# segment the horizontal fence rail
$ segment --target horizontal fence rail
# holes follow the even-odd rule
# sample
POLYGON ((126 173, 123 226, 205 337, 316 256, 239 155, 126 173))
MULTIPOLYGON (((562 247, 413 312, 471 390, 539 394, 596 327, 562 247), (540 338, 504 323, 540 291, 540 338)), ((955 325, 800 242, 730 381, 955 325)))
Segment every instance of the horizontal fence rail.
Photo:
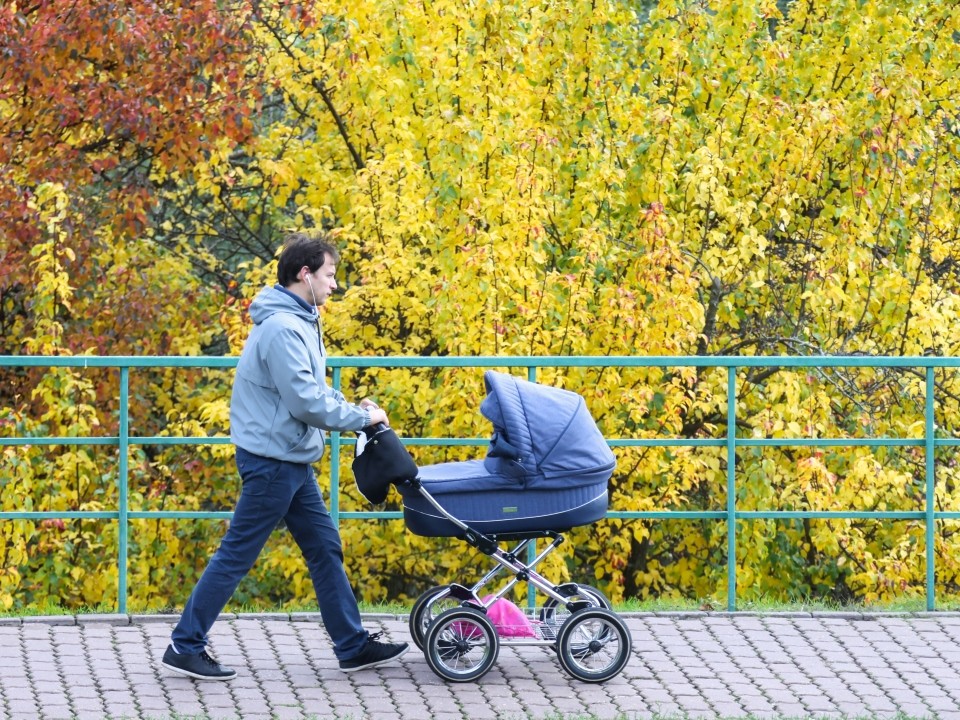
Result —
MULTIPOLYGON (((753 519, 861 519, 921 521, 925 529, 925 583, 927 611, 936 610, 934 533, 937 520, 960 520, 960 512, 935 509, 935 452, 938 447, 960 446, 960 438, 936 438, 934 415, 936 395, 935 370, 939 368, 960 368, 960 358, 928 357, 819 356, 712 357, 552 356, 536 357, 482 356, 474 357, 327 357, 327 365, 332 371, 331 385, 340 389, 343 368, 502 368, 525 369, 529 380, 536 381, 538 368, 727 368, 727 390, 726 437, 713 439, 657 438, 607 438, 610 447, 717 447, 726 449, 726 509, 714 511, 662 510, 640 511, 608 511, 606 518, 657 520, 719 520, 727 523, 727 605, 729 611, 736 611, 736 561, 737 521, 753 519), (749 368, 799 369, 804 368, 904 368, 924 373, 924 433, 922 438, 751 438, 737 436, 736 380, 738 371, 749 368), (922 511, 741 510, 737 506, 736 450, 751 447, 923 447, 926 496, 922 511)), ((129 432, 129 374, 143 368, 177 368, 234 369, 238 357, 134 356, 0 356, 0 367, 25 368, 103 368, 119 370, 119 436, 104 437, 0 437, 0 446, 55 445, 102 445, 119 447, 118 508, 112 511, 0 511, 0 520, 91 519, 118 521, 118 612, 127 613, 127 576, 129 521, 136 519, 224 519, 233 516, 229 511, 144 511, 128 507, 128 464, 130 447, 142 445, 203 445, 229 444, 229 438, 220 436, 207 437, 131 436, 129 432)), ((339 508, 341 450, 355 443, 332 431, 327 439, 330 450, 330 513, 335 523, 358 519, 402 519, 401 511, 341 512, 339 508)), ((404 438, 407 445, 487 445, 488 438, 404 438)))

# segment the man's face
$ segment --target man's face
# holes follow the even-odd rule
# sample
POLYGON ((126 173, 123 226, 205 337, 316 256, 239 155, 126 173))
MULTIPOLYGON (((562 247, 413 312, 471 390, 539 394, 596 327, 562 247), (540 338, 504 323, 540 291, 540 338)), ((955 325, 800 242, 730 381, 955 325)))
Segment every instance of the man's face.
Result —
POLYGON ((310 300, 318 307, 324 304, 337 287, 335 278, 336 270, 336 265, 328 255, 325 259, 324 263, 315 273, 307 274, 306 277, 309 278, 308 287, 312 289, 310 296, 310 300))

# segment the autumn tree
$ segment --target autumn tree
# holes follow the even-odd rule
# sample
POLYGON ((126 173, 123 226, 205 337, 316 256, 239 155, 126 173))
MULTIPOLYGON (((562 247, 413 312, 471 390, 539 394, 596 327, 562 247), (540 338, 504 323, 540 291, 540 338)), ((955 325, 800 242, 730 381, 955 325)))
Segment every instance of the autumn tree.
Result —
MULTIPOLYGON (((0 318, 5 354, 200 354, 220 333, 215 323, 222 297, 198 280, 181 257, 162 250, 144 235, 158 180, 204 160, 215 141, 240 141, 251 132, 249 117, 259 96, 248 59, 249 12, 244 3, 200 2, 41 2, 4 4, 0 9, 0 318)), ((57 576, 72 586, 52 589, 66 603, 97 603, 115 593, 115 563, 100 549, 112 534, 95 523, 4 523, 0 538, 0 603, 43 601, 57 576)), ((11 435, 117 435, 118 407, 101 399, 117 397, 117 376, 63 370, 6 372, 0 389, 0 422, 11 435)), ((63 447, 6 448, 0 473, 5 509, 99 509, 116 507, 116 450, 63 447)), ((155 434, 166 427, 169 405, 188 405, 190 380, 168 372, 133 379, 133 397, 149 401, 138 420, 140 434, 155 434)), ((151 487, 157 461, 143 454, 133 466, 151 487)))
MULTIPOLYGON (((81 2, 7 3, 0 11, 0 44, 4 49, 0 80, 0 224, 5 241, 0 262, 7 352, 23 351, 16 341, 31 334, 30 306, 36 263, 45 261, 54 273, 69 274, 73 288, 87 293, 94 289, 133 300, 156 258, 134 244, 144 230, 157 174, 176 172, 205 158, 214 139, 241 139, 250 132, 249 114, 256 98, 245 63, 248 12, 241 3, 230 5, 218 2, 81 2), (40 217, 53 194, 63 215, 62 242, 53 245, 40 217)), ((58 339, 64 353, 78 350, 121 351, 134 345, 151 352, 170 352, 158 338, 132 343, 124 337, 102 337, 97 331, 81 332, 76 322, 70 335, 58 339)), ((167 304, 161 293, 158 304, 149 300, 151 289, 144 292, 139 314, 167 304)), ((59 300, 64 317, 68 315, 69 290, 64 286, 59 300)), ((93 315, 84 307, 75 312, 84 318, 93 315)))
MULTIPOLYGON (((341 246, 343 296, 323 311, 329 349, 341 355, 678 355, 953 354, 957 347, 958 3, 898 2, 662 0, 656 4, 399 2, 370 0, 358 2, 256 3, 247 17, 264 99, 250 137, 217 136, 202 156, 173 172, 152 172, 151 242, 230 290, 228 299, 198 322, 189 303, 176 306, 188 328, 207 328, 203 346, 238 351, 249 328, 244 305, 271 277, 274 248, 284 228, 330 228, 341 246)), ((922 528, 915 523, 812 521, 745 521, 739 528, 738 578, 741 597, 886 599, 922 588, 922 528)), ((737 385, 738 435, 757 438, 889 436, 915 438, 922 429, 923 383, 909 372, 741 371, 737 385)), ((743 509, 918 509, 924 501, 922 454, 915 448, 748 448, 737 454, 738 506, 743 509)), ((595 582, 611 596, 720 596, 726 591, 725 527, 720 523, 609 521, 575 531, 566 556, 552 558, 545 573, 595 582)), ((724 437, 727 405, 725 372, 682 368, 542 370, 538 379, 582 392, 607 437, 710 439, 724 437)), ((431 437, 482 435, 480 370, 376 370, 344 373, 347 394, 377 396, 404 435, 431 437)), ((726 458, 719 448, 617 448, 619 465, 611 484, 612 510, 724 509, 726 458)), ((351 577, 367 599, 407 598, 440 579, 474 574, 475 557, 435 540, 412 537, 395 523, 343 526, 351 577)), ((208 507, 232 472, 226 451, 211 452, 201 478, 192 478, 181 453, 153 462, 172 492, 142 498, 148 507, 208 507)), ((164 433, 223 431, 227 396, 212 382, 190 385, 181 396, 151 387, 166 403, 164 433)), ((309 598, 303 570, 281 535, 251 580, 262 599, 309 598)), ((938 593, 957 593, 956 528, 944 522, 937 527, 938 593)), ((952 433, 960 391, 952 374, 938 374, 937 426, 952 433)), ((159 564, 177 556, 179 573, 191 573, 198 562, 167 543, 171 527, 158 525, 149 539, 159 564)), ((956 468, 950 451, 938 462, 938 507, 957 509, 956 468)), ((482 448, 416 449, 421 464, 477 455, 482 448)), ((140 603, 181 602, 162 582, 147 582, 140 603)), ((348 485, 342 507, 366 507, 348 485)), ((147 579, 161 576, 146 563, 135 571, 147 579)))

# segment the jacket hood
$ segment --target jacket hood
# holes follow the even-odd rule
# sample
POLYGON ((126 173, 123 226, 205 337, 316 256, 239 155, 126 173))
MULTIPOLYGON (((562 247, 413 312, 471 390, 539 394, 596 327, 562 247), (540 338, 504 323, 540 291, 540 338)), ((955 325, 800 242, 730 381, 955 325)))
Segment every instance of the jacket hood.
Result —
POLYGON ((251 318, 256 325, 262 324, 268 318, 278 312, 292 313, 311 323, 315 323, 318 317, 316 308, 309 308, 298 300, 293 294, 276 286, 269 286, 262 289, 251 303, 249 310, 251 318))

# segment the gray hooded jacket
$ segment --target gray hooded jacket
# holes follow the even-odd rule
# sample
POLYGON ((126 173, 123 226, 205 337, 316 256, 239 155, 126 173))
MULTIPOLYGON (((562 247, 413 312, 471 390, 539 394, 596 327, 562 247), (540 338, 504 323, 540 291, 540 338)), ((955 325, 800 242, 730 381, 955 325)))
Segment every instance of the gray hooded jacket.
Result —
POLYGON ((250 314, 254 324, 237 365, 230 408, 231 442, 256 455, 298 463, 311 463, 320 459, 323 453, 325 437, 323 430, 356 431, 370 423, 369 412, 345 400, 343 395, 326 385, 324 350, 317 322, 317 311, 280 286, 262 289, 250 306, 250 314))

